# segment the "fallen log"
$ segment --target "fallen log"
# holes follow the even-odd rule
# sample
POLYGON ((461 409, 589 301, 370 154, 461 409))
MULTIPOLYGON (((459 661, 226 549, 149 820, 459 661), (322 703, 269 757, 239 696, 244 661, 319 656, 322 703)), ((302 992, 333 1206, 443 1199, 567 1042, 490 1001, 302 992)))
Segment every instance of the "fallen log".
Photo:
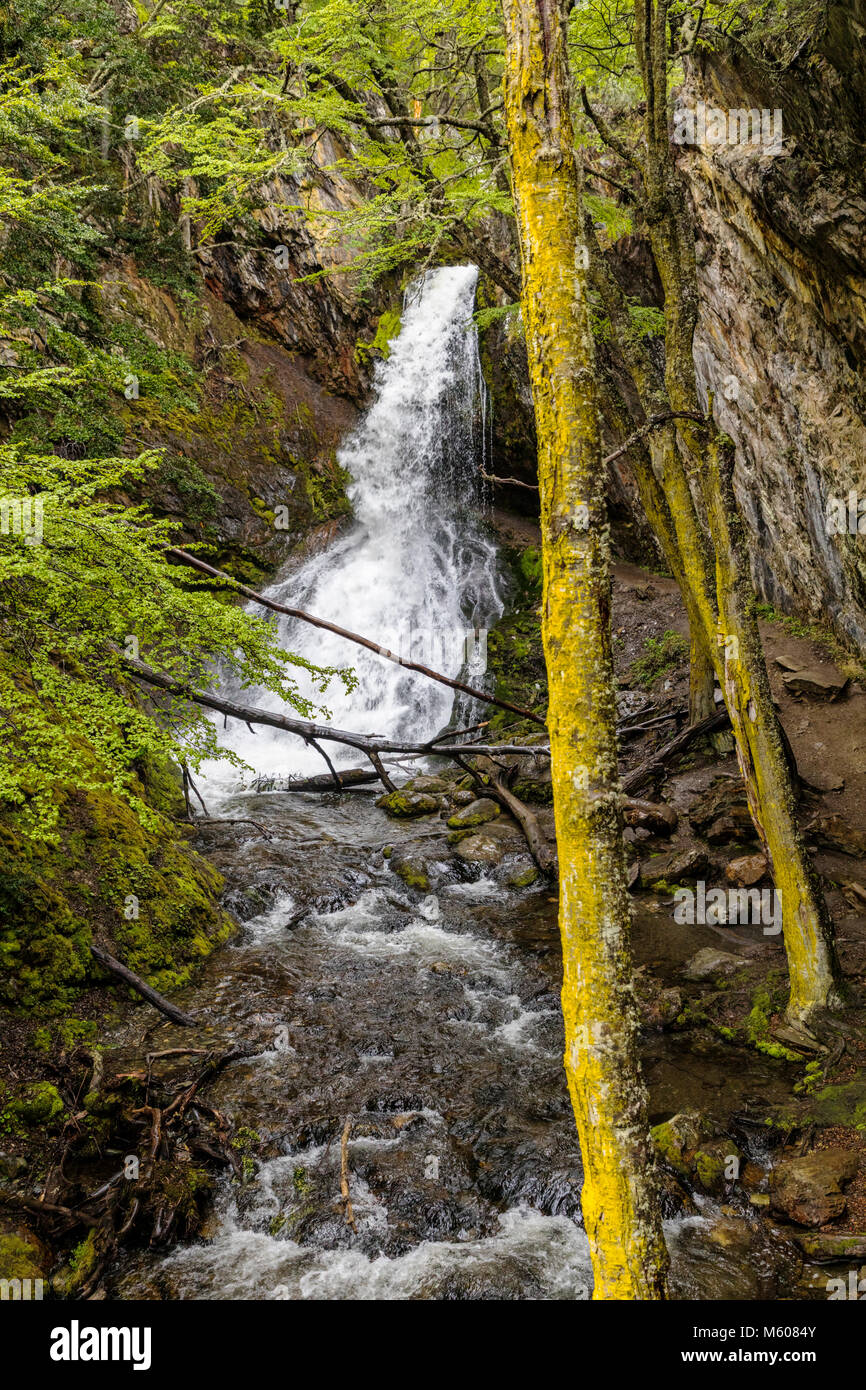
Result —
POLYGON ((183 1026, 195 1026, 196 1020, 168 1001, 125 965, 102 948, 92 944, 90 948, 92 954, 99 964, 138 993, 173 1023, 183 1026))
POLYGON ((645 762, 622 779, 622 791, 628 795, 633 793, 666 769, 668 763, 681 752, 696 738, 727 726, 730 722, 727 710, 723 709, 692 725, 683 730, 655 753, 645 762))
MULTIPOLYGON (((296 792, 323 792, 335 789, 331 774, 322 774, 303 778, 258 778, 253 790, 265 792, 272 789, 267 782, 279 783, 278 790, 296 792)), ((338 771, 341 789, 375 783, 380 780, 378 773, 369 771, 365 767, 338 771)))
MULTIPOLYGON (((126 665, 137 678, 154 687, 248 724, 258 723, 277 728, 296 735, 309 744, 315 739, 341 743, 367 753, 393 752, 420 755, 449 756, 467 751, 467 745, 445 745, 428 741, 421 743, 404 743, 338 729, 239 704, 212 694, 194 689, 183 683, 153 670, 135 658, 126 657, 126 665)), ((547 745, 471 745, 471 753, 492 754, 512 753, 527 756, 550 752, 547 745)))

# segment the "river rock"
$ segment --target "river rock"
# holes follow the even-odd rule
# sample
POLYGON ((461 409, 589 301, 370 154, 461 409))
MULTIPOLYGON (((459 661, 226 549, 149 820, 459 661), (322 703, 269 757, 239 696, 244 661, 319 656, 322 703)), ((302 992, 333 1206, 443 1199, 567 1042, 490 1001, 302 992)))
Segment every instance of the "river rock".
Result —
POLYGON ((520 833, 508 826, 494 822, 485 826, 484 829, 474 832, 461 839, 455 850, 458 857, 469 863, 499 864, 507 853, 515 848, 521 843, 525 843, 520 833))
POLYGON ((748 887, 759 883, 766 875, 768 871, 768 865, 766 857, 761 853, 753 855, 743 856, 730 861, 725 869, 725 877, 728 882, 734 885, 748 887))
POLYGON ((540 872, 534 860, 528 854, 509 858, 510 862, 503 864, 501 879, 508 887, 521 888, 529 886, 538 880, 540 872))
POLYGON ((817 1231, 795 1234, 794 1239, 809 1260, 820 1263, 853 1259, 861 1259, 866 1257, 866 1233, 851 1234, 843 1233, 828 1233, 817 1231))
POLYGON ((858 1172, 859 1160, 857 1153, 845 1149, 833 1148, 813 1152, 805 1156, 783 1160, 774 1167, 770 1175, 770 1196, 772 1209, 802 1226, 820 1226, 841 1216, 846 1209, 846 1200, 841 1190, 843 1184, 851 1180, 858 1172))
POLYGON ((706 947, 699 950, 685 965, 682 972, 685 978, 692 981, 700 981, 711 976, 732 974, 749 963, 746 959, 713 947, 706 947))
POLYGON ((453 783, 443 777, 421 774, 405 784, 404 790, 422 793, 444 794, 453 790, 453 783))
POLYGON ((679 1113, 667 1121, 652 1128, 651 1138, 658 1155, 680 1176, 686 1178, 708 1191, 721 1192, 727 1182, 735 1181, 742 1162, 741 1150, 726 1135, 719 1135, 712 1120, 694 1111, 679 1113))
POLYGON ((377 800, 376 805, 385 810, 387 814, 395 818, 412 818, 432 814, 440 809, 440 797, 427 792, 410 791, 404 788, 384 795, 377 800))
POLYGON ((452 793, 450 799, 453 805, 458 806, 468 806, 476 799, 473 791, 467 788, 459 788, 452 793))
POLYGON ((462 807, 449 817, 447 824, 452 829, 466 829, 484 824, 499 816, 500 810, 499 804, 489 798, 479 798, 462 807))
POLYGON ((390 863, 391 868, 405 883, 409 887, 428 894, 430 890, 430 881, 427 870, 427 865, 423 858, 417 855, 396 853, 392 855, 390 863))

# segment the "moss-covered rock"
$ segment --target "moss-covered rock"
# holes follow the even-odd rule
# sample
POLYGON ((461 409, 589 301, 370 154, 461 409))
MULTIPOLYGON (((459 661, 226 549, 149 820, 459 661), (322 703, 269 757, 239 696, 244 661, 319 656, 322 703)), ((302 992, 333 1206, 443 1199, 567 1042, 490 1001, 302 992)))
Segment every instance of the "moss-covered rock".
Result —
POLYGON ((20 1229, 0 1231, 0 1280, 26 1279, 33 1280, 43 1277, 50 1257, 48 1251, 36 1237, 20 1229))
POLYGON ((38 844, 18 833, 12 815, 0 821, 0 847, 6 870, 0 878, 0 1003, 20 1010, 59 1015, 70 1010, 83 990, 106 978, 92 959, 89 948, 96 934, 114 944, 118 957, 164 992, 186 983, 194 966, 231 934, 234 924, 216 903, 222 884, 221 875, 190 849, 182 832, 164 812, 177 804, 174 778, 170 767, 147 767, 139 790, 159 808, 146 828, 126 802, 107 789, 83 794, 60 788, 61 812, 60 833, 57 845, 38 844))
POLYGON ((406 819, 432 814, 440 809, 439 797, 429 793, 400 789, 384 795, 377 800, 376 805, 385 810, 387 814, 395 818, 406 819))
POLYGON ((448 818, 447 825, 453 829, 465 829, 474 827, 487 823, 500 815, 500 806, 492 799, 482 797, 459 809, 448 818))
POLYGON ((423 859, 417 856, 400 854, 394 856, 391 860, 391 867, 407 886, 421 892, 429 892, 431 887, 426 864, 423 859))
POLYGON ((26 1126, 49 1128, 65 1113, 66 1108, 59 1093, 53 1084, 44 1081, 30 1083, 21 1088, 13 1099, 9 1101, 2 1114, 18 1119, 26 1126))

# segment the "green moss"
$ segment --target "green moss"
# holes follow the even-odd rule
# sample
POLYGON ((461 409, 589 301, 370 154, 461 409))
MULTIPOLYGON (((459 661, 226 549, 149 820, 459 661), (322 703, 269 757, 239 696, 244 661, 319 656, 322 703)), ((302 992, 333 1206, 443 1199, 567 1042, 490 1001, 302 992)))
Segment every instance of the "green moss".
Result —
POLYGON ((18 1120, 25 1126, 51 1127, 66 1111, 66 1107, 55 1086, 48 1082, 34 1082, 28 1084, 19 1090, 15 1098, 9 1101, 0 1118, 18 1120))
POLYGON ((346 490, 351 480, 351 475, 338 462, 333 454, 325 464, 316 465, 303 465, 301 469, 308 499, 314 519, 320 522, 334 519, 351 514, 352 507, 346 490))
POLYGON ((36 1279, 42 1277, 43 1271, 38 1247, 18 1234, 0 1235, 0 1279, 36 1279))
POLYGON ((529 886, 538 880, 539 876, 539 871, 535 865, 528 865, 527 867, 514 873, 509 875, 507 879, 509 886, 516 888, 521 888, 529 886))
POLYGON ((356 359, 363 364, 374 358, 385 360, 390 356, 390 342, 399 335, 401 326, 401 316, 399 312, 390 309, 383 312, 378 321, 376 331, 372 342, 367 343, 360 340, 356 343, 355 352, 356 359))
MULTIPOLYGON (((60 834, 57 846, 38 845, 15 832, 11 816, 0 824, 0 851, 7 871, 0 877, 0 1002, 25 1011, 59 1014, 68 1013, 83 990, 104 977, 89 950, 95 931, 114 944, 119 957, 164 993, 189 981, 194 967, 231 933, 234 923, 216 904, 222 876, 190 850, 169 818, 159 814, 147 831, 127 803, 106 789, 73 796, 60 789, 62 805, 60 834)), ((169 769, 150 766, 143 771, 141 793, 162 806, 177 805, 177 786, 169 769)), ((70 1021, 68 1033, 57 1036, 68 1047, 93 1035, 88 1024, 70 1021)), ((43 1032, 39 1040, 43 1048, 49 1040, 43 1032)))
POLYGON ((94 1272, 100 1258, 100 1253, 96 1229, 92 1229, 84 1239, 76 1246, 64 1267, 57 1273, 52 1276, 52 1290, 62 1298, 73 1298, 94 1272))
POLYGON ((858 1077, 851 1081, 835 1085, 829 1085, 815 1091, 811 1098, 810 1109, 810 1118, 823 1125, 852 1127, 862 1132, 866 1130, 866 1078, 858 1077))
POLYGON ((407 886, 421 892, 428 893, 431 885, 425 866, 422 861, 412 858, 401 858, 392 862, 393 871, 400 877, 407 886))
POLYGON ((383 796, 377 800, 376 805, 384 810, 392 817, 406 819, 431 814, 439 810, 439 801, 437 797, 424 793, 408 793, 402 790, 397 790, 383 796))

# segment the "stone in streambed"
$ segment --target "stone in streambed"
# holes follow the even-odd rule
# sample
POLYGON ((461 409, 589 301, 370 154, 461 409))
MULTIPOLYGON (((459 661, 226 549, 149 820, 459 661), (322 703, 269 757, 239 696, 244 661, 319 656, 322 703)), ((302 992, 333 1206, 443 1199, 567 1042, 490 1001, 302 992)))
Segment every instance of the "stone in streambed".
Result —
POLYGON ((417 855, 403 854, 396 854, 391 857, 390 866, 393 872, 399 876, 407 886, 425 893, 430 893, 430 882, 425 861, 417 855))
POLYGON ((841 1233, 824 1233, 817 1231, 794 1235, 794 1239, 809 1260, 817 1262, 834 1262, 853 1258, 860 1259, 866 1257, 866 1233, 849 1234, 841 1233))
POLYGON ((384 795, 377 800, 376 804, 394 818, 412 818, 435 813, 440 809, 440 798, 432 793, 411 791, 404 788, 384 795))
POLYGON ((783 1160, 775 1166, 770 1175, 770 1197, 772 1209, 800 1225, 807 1226, 821 1226, 841 1216, 846 1208, 846 1200, 841 1188, 856 1175, 859 1167, 859 1154, 845 1149, 834 1148, 812 1152, 806 1156, 783 1160))
POLYGON ((526 845, 525 841, 517 827, 498 820, 477 831, 472 831, 467 835, 463 832, 452 832, 462 836, 455 850, 456 856, 469 863, 499 864, 507 853, 526 845))
POLYGON ((479 798, 458 810, 448 818, 447 825, 453 829, 466 829, 484 824, 498 817, 500 813, 500 806, 490 798, 479 798))
POLYGON ((502 879, 507 886, 515 888, 528 887, 539 879, 539 870, 533 859, 528 854, 517 858, 503 868, 502 879))
POLYGON ((476 798, 474 792, 468 788, 459 788, 451 794, 450 799, 451 803, 457 807, 462 807, 467 806, 474 802, 476 798))

